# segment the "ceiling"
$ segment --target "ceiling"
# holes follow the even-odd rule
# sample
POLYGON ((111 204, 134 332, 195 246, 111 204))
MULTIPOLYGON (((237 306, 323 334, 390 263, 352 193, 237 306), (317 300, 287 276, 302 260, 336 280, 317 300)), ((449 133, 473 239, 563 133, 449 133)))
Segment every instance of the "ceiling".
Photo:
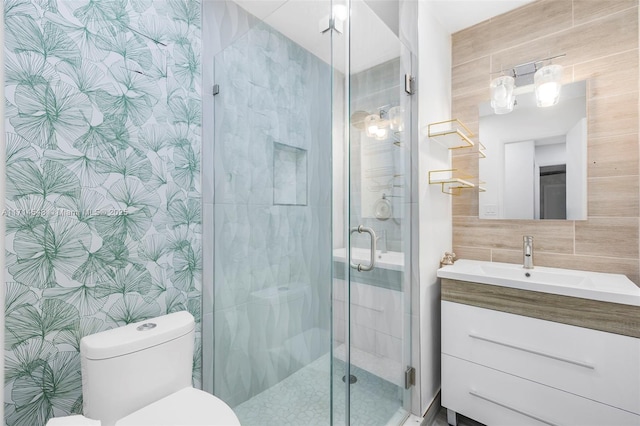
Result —
MULTIPOLYGON (((326 62, 331 63, 332 48, 328 34, 320 31, 320 22, 328 18, 331 8, 331 0, 234 0, 237 4, 326 62)), ((402 47, 397 37, 398 5, 398 0, 352 0, 351 49, 351 71, 356 72, 368 68, 400 55, 402 47)), ((432 10, 438 20, 449 33, 453 33, 535 0, 406 0, 410 1, 423 1, 431 3, 432 10)), ((340 63, 345 55, 336 51, 343 43, 333 43, 334 66, 340 70, 344 68, 340 63)))
MULTIPOLYGON (((481 22, 490 18, 507 12, 535 0, 412 0, 430 2, 433 6, 433 11, 446 30, 453 33, 481 22)), ((289 0, 235 0, 238 4, 261 20, 266 18, 285 4, 289 0)), ((369 7, 386 21, 396 22, 398 14, 396 5, 399 0, 365 0, 369 7)), ((307 6, 313 7, 315 3, 329 3, 323 2, 306 1, 307 6)), ((397 33, 397 26, 391 30, 397 33)))
POLYGON ((507 12, 535 0, 427 0, 432 4, 434 13, 436 17, 449 33, 454 33, 496 16, 507 12))
MULTIPOLYGON (((344 43, 335 41, 345 36, 334 33, 334 42, 332 46, 330 35, 319 30, 320 22, 326 22, 331 12, 332 0, 235 0, 236 3, 255 16, 324 61, 330 64, 333 55, 333 64, 339 71, 344 71, 345 54, 339 50, 344 50, 344 43)), ((381 3, 374 8, 369 7, 365 1, 352 0, 351 38, 350 51, 351 71, 355 73, 397 57, 401 54, 401 44, 391 28, 387 26, 374 10, 380 13, 387 10, 390 0, 367 0, 381 3)))

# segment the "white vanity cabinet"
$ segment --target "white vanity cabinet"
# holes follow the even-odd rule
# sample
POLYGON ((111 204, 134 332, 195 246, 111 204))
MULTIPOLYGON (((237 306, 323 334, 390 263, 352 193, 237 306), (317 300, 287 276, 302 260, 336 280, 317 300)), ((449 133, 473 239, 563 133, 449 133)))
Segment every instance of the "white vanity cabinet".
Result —
POLYGON ((442 301, 442 406, 489 425, 598 425, 640 425, 640 339, 548 321, 447 301, 442 301))
POLYGON ((526 270, 520 265, 464 260, 438 270, 441 279, 442 363, 442 405, 448 409, 449 424, 456 424, 456 412, 491 426, 559 425, 574 426, 640 426, 640 288, 623 275, 538 267, 526 270))

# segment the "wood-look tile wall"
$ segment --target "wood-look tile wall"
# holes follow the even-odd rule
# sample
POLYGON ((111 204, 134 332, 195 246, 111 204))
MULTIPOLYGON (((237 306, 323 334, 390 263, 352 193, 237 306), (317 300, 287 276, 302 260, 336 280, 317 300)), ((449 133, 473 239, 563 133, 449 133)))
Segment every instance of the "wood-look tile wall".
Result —
MULTIPOLYGON (((522 262, 522 235, 534 235, 536 265, 606 272, 624 273, 640 287, 640 221, 639 62, 638 0, 539 0, 530 4, 453 34, 452 83, 452 116, 460 119, 477 133, 478 129, 478 104, 489 99, 490 73, 522 63, 562 53, 567 55, 553 62, 565 66, 564 82, 588 80, 588 221, 482 220, 478 218, 478 191, 468 191, 453 199, 453 249, 459 258, 464 258, 514 263, 522 262)), ((474 174, 478 174, 478 157, 454 151, 453 166, 474 174)))

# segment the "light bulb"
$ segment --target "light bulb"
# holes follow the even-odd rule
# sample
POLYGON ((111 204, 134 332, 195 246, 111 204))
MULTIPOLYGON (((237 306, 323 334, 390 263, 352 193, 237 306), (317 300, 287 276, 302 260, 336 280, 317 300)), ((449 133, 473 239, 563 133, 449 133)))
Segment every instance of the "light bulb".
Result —
POLYGON ((507 91, 504 85, 499 85, 495 90, 494 94, 494 98, 496 101, 496 103, 501 104, 501 105, 506 104, 507 96, 507 91))
POLYGON ((551 106, 557 103, 557 97, 560 88, 558 84, 554 82, 547 82, 549 83, 544 83, 537 88, 537 101, 538 106, 543 107, 551 106))
POLYGON ((388 136, 388 129, 381 127, 382 128, 378 128, 375 138, 378 140, 383 140, 387 138, 388 136))
POLYGON ((562 73, 563 69, 562 66, 558 65, 551 65, 540 68, 534 75, 534 81, 537 107, 548 107, 558 104, 561 88, 562 73))
POLYGON ((368 137, 374 137, 376 136, 379 129, 379 117, 376 115, 371 114, 367 116, 364 120, 364 122, 365 132, 368 137))

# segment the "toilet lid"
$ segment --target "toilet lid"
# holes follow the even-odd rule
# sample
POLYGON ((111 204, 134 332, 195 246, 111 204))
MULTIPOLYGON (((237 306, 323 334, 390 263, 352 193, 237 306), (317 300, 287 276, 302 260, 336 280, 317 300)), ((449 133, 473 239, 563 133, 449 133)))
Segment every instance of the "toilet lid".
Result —
POLYGON ((240 422, 231 408, 220 399, 206 392, 192 388, 185 388, 153 403, 117 421, 115 426, 173 426, 177 425, 184 426, 240 426, 240 422))

